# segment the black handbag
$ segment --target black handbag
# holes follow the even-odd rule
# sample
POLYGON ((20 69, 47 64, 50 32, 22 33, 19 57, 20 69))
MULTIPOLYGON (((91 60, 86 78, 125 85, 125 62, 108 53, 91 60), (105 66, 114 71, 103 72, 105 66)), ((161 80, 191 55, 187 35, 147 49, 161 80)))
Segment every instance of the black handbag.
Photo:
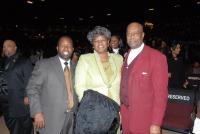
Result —
POLYGON ((116 134, 118 129, 120 125, 119 109, 119 105, 113 100, 104 95, 92 90, 88 90, 86 91, 85 91, 82 99, 78 108, 78 109, 75 120, 75 126, 74 133, 77 134, 116 134))

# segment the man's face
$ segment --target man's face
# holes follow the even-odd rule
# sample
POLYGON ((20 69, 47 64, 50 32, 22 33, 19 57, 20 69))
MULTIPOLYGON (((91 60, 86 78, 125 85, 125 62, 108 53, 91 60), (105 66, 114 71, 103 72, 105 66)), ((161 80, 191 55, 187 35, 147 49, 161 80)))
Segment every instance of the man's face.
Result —
POLYGON ((73 44, 72 40, 68 37, 62 37, 59 41, 57 46, 57 50, 58 54, 62 59, 66 60, 70 59, 74 50, 73 45, 73 44))
POLYGON ((127 34, 127 44, 131 47, 129 48, 134 48, 132 49, 140 47, 143 42, 144 37, 144 33, 142 28, 139 24, 135 23, 131 24, 128 26, 126 36, 127 34))
POLYGON ((3 44, 3 53, 6 57, 10 57, 15 54, 17 50, 16 43, 14 41, 10 40, 5 40, 3 44))

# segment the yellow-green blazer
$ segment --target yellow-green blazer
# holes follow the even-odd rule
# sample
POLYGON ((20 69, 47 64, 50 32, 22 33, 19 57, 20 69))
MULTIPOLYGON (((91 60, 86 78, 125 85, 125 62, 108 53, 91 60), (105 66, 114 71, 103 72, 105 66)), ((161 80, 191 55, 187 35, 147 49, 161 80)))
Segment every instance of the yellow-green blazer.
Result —
POLYGON ((75 74, 75 89, 79 99, 79 101, 82 99, 84 91, 88 89, 91 89, 97 91, 102 94, 111 98, 119 104, 120 103, 119 96, 120 86, 121 72, 121 68, 123 61, 123 57, 117 54, 113 54, 109 53, 109 62, 110 62, 113 73, 113 76, 109 82, 104 71, 103 66, 100 60, 100 58, 97 52, 94 51, 94 53, 87 54, 81 55, 77 64, 75 74))

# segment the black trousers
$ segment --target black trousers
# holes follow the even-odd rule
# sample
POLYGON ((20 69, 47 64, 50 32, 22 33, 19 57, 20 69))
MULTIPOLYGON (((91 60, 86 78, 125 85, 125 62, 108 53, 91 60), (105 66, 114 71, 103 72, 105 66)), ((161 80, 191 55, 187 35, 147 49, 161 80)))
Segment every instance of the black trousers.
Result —
POLYGON ((4 114, 4 117, 6 125, 10 132, 10 134, 32 134, 33 132, 33 125, 32 120, 29 115, 21 117, 13 118, 7 116, 7 114, 4 114))

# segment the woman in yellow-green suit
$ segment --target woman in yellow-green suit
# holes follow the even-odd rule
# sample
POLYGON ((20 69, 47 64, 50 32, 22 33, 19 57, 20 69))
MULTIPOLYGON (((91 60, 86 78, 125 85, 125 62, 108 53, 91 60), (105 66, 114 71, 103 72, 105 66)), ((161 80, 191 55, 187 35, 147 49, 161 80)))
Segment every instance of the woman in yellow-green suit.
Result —
POLYGON ((91 44, 93 45, 94 53, 92 53, 81 55, 77 64, 75 75, 75 89, 79 99, 80 102, 82 98, 85 90, 91 89, 106 96, 110 98, 119 104, 120 102, 119 97, 121 73, 121 68, 123 61, 123 57, 117 54, 113 54, 108 52, 108 48, 111 35, 111 33, 107 28, 99 26, 96 26, 93 30, 88 33, 87 37, 91 44))

